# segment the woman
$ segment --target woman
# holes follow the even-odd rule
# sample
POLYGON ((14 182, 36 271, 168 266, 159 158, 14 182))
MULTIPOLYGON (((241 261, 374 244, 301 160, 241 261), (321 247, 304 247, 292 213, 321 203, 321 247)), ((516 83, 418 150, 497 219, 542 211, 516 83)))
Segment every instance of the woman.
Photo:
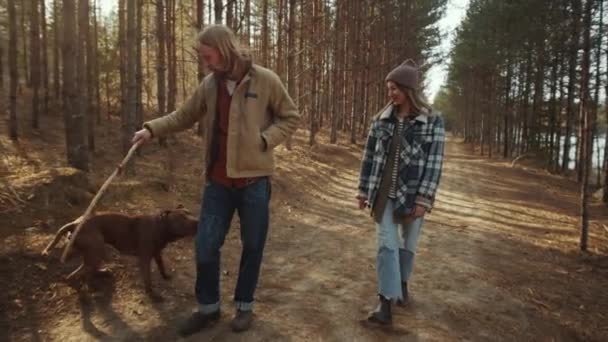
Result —
POLYGON ((385 79, 391 102, 373 119, 366 144, 360 173, 358 201, 360 209, 371 207, 371 214, 376 222, 378 251, 377 258, 377 274, 379 303, 376 309, 370 313, 368 320, 375 323, 388 324, 392 322, 391 301, 404 305, 408 302, 408 281, 411 276, 417 244, 425 214, 431 211, 441 175, 444 144, 444 129, 442 117, 432 113, 432 109, 418 96, 418 69, 412 61, 408 60, 390 72, 385 79))

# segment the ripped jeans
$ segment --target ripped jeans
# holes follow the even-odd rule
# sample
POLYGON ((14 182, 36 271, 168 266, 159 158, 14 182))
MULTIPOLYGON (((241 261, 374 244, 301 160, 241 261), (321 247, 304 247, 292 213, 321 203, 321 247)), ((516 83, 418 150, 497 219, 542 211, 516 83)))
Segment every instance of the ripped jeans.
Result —
POLYGON ((416 250, 417 245, 424 219, 421 217, 404 226, 393 222, 394 200, 389 198, 386 204, 382 218, 381 223, 377 225, 377 243, 378 247, 377 262, 377 271, 378 293, 386 298, 394 300, 403 299, 401 283, 407 281, 410 277, 412 273, 416 250))

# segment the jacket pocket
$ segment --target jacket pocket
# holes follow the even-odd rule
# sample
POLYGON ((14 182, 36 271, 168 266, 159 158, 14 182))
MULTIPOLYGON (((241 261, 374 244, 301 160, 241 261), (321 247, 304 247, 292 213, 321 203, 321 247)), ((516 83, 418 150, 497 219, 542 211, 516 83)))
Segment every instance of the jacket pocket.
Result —
POLYGON ((421 166, 425 164, 426 158, 426 154, 424 150, 424 141, 415 135, 411 143, 406 143, 403 147, 401 151, 400 156, 401 160, 407 165, 413 165, 421 166))
POLYGON ((273 163, 272 155, 272 151, 268 149, 264 150, 264 143, 263 138, 259 129, 254 129, 240 136, 237 158, 237 164, 239 168, 239 171, 251 171, 266 170, 272 167, 273 163))

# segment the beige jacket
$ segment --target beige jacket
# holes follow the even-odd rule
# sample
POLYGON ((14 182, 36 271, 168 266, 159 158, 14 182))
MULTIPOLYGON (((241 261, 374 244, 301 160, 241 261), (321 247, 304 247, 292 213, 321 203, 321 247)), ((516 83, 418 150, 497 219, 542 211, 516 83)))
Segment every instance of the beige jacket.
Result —
MULTIPOLYGON (((287 138, 297 129, 300 119, 296 106, 278 76, 273 71, 254 64, 233 92, 229 115, 229 128, 227 144, 227 176, 233 178, 267 176, 273 174, 274 164, 273 149, 287 138)), ((144 127, 151 131, 152 135, 156 137, 184 130, 193 126, 196 122, 200 122, 204 131, 205 159, 209 163, 210 150, 215 117, 216 117, 217 80, 213 73, 205 77, 192 96, 177 110, 165 116, 144 123, 144 127)))

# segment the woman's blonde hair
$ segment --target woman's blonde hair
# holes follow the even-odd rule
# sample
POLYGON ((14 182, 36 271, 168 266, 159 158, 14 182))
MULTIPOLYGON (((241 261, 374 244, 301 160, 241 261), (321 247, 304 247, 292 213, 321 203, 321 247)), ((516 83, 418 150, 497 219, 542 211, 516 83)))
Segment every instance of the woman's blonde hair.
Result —
POLYGON ((223 25, 209 25, 200 32, 197 38, 198 42, 216 49, 219 53, 224 63, 224 72, 231 78, 236 78, 242 76, 248 70, 251 65, 251 58, 249 53, 246 49, 242 47, 233 31, 229 28, 223 25))
POLYGON ((418 91, 411 88, 402 86, 398 83, 395 83, 397 87, 401 91, 405 94, 409 101, 412 108, 419 114, 431 114, 432 108, 420 95, 418 91))

